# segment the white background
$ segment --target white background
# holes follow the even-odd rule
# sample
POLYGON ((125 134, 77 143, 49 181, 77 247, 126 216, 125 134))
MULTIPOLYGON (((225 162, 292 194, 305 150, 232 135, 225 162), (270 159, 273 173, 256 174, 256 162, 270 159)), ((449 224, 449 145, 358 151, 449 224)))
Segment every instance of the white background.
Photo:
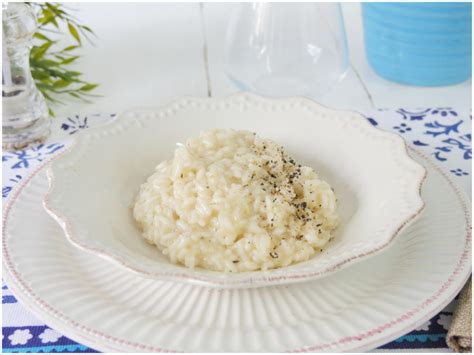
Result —
MULTIPOLYGON (((226 27, 230 16, 239 4, 227 3, 205 3, 201 11, 199 3, 75 3, 67 5, 77 10, 77 15, 83 23, 93 28, 97 35, 94 46, 86 44, 80 51, 83 57, 75 68, 85 73, 85 79, 101 84, 95 92, 102 95, 91 104, 72 102, 64 106, 55 108, 57 115, 83 114, 101 112, 118 112, 138 106, 158 106, 183 95, 208 96, 208 85, 213 96, 224 96, 238 90, 230 83, 223 71, 223 59, 226 27), (208 48, 209 83, 205 77, 204 46, 208 48)), ((365 57, 360 4, 345 2, 342 6, 350 53, 351 70, 346 78, 325 97, 317 100, 328 106, 362 111, 372 108, 394 108, 443 107, 448 106, 466 108, 471 106, 471 80, 458 85, 434 88, 413 87, 392 83, 376 75, 369 66, 365 57)))

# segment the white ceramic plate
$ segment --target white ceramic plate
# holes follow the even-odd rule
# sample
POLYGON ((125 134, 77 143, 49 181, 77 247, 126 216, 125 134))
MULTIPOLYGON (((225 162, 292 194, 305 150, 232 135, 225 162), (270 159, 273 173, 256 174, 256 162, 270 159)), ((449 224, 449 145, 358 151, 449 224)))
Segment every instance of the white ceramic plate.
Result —
POLYGON ((66 240, 61 229, 42 208, 41 203, 48 186, 45 173, 41 171, 34 177, 25 179, 5 207, 3 239, 3 277, 20 301, 49 325, 71 338, 101 351, 149 351, 172 350, 189 352, 236 351, 244 352, 301 350, 306 351, 361 351, 374 348, 412 330, 439 312, 458 293, 471 272, 471 240, 470 203, 452 182, 427 158, 418 158, 428 168, 428 177, 422 191, 426 206, 425 213, 382 253, 323 279, 291 285, 249 289, 217 289, 180 283, 162 282, 138 276, 73 246, 66 240))
POLYGON ((132 111, 124 114, 108 126, 90 130, 82 136, 74 147, 53 162, 49 171, 51 188, 44 205, 64 229, 69 240, 75 245, 94 254, 100 255, 144 276, 163 280, 184 281, 221 287, 254 287, 308 280, 327 275, 343 267, 367 257, 387 246, 402 229, 419 214, 423 207, 420 190, 425 174, 424 168, 409 157, 403 139, 397 135, 374 128, 359 113, 330 110, 306 99, 266 99, 246 94, 242 94, 223 99, 184 99, 164 108, 153 110, 132 111), (247 129, 274 140, 285 146, 296 160, 313 167, 334 187, 339 200, 339 212, 342 221, 336 232, 334 241, 320 254, 306 262, 271 271, 234 274, 187 268, 173 264, 154 247, 144 241, 133 220, 130 207, 139 187, 152 172, 159 162, 171 158, 176 144, 212 127, 247 129))

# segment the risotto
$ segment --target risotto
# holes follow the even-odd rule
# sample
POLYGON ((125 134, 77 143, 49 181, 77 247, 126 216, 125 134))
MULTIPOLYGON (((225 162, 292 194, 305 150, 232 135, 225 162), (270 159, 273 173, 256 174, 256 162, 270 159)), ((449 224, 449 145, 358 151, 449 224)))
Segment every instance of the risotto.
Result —
POLYGON ((331 238, 331 233, 338 223, 335 194, 328 183, 321 180, 312 168, 300 165, 287 155, 283 147, 270 140, 261 138, 250 132, 244 131, 216 129, 201 133, 199 137, 190 139, 175 150, 173 159, 162 162, 156 167, 155 171, 140 188, 133 210, 133 215, 146 240, 161 250, 174 263, 179 263, 189 267, 200 267, 211 270, 235 272, 274 269, 307 260, 321 251, 331 238))

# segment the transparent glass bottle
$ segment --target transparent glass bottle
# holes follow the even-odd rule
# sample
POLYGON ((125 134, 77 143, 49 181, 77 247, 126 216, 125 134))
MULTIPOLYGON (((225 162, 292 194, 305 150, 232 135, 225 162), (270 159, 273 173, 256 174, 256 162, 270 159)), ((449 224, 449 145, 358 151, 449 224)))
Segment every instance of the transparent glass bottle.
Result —
POLYGON ((247 90, 270 96, 291 96, 300 95, 315 98, 321 97, 345 77, 349 67, 347 44, 340 5, 335 3, 247 3, 241 5, 231 19, 227 32, 225 55, 225 64, 228 77, 242 90, 247 90))
POLYGON ((2 5, 2 19, 3 33, 2 40, 3 44, 2 55, 2 144, 4 149, 22 149, 31 143, 43 141, 49 134, 50 123, 47 106, 42 95, 35 86, 30 70, 29 59, 33 36, 37 28, 35 15, 31 7, 23 3, 10 3, 2 5))

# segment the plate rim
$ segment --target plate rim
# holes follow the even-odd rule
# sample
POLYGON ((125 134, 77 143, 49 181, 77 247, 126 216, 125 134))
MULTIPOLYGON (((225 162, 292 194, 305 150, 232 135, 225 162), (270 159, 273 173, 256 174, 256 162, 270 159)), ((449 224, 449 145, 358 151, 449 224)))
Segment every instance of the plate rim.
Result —
MULTIPOLYGON (((454 191, 463 208, 466 222, 466 234, 464 238, 464 250, 457 262, 455 269, 450 277, 440 287, 435 294, 416 307, 395 320, 375 329, 360 335, 342 339, 336 342, 311 346, 289 351, 300 352, 312 352, 316 350, 328 350, 336 344, 364 340, 389 329, 395 324, 408 322, 406 326, 402 329, 387 335, 382 339, 376 339, 358 347, 354 347, 351 351, 360 350, 368 350, 394 339, 426 321, 446 306, 460 291, 469 277, 471 272, 468 264, 471 260, 469 256, 471 252, 472 234, 471 209, 465 194, 438 165, 425 155, 414 148, 410 147, 411 150, 420 156, 443 176, 454 191), (412 321, 413 317, 425 307, 436 301, 457 279, 458 283, 454 290, 430 312, 412 321), (465 271, 462 278, 456 277, 461 271, 465 271)), ((37 296, 28 286, 16 271, 9 255, 6 234, 6 228, 10 211, 18 197, 31 180, 38 175, 51 160, 48 160, 36 167, 28 177, 19 184, 6 204, 3 215, 2 244, 3 265, 4 276, 9 281, 8 286, 14 290, 15 295, 20 294, 18 298, 24 301, 24 305, 35 314, 54 320, 50 323, 64 324, 63 320, 70 324, 73 334, 72 338, 80 338, 81 342, 93 344, 92 348, 118 351, 110 345, 110 341, 119 345, 127 345, 141 351, 174 352, 180 350, 169 350, 128 341, 111 336, 80 324, 62 313, 37 296), (102 343, 95 343, 97 338, 107 339, 107 344, 103 348, 102 343), (97 337, 90 341, 84 333, 97 337), (32 304, 25 300, 29 298, 33 299, 32 304)), ((64 333, 69 335, 69 327, 54 327, 64 329, 64 333)))
POLYGON ((173 281, 226 289, 262 287, 308 281, 328 276, 349 266, 373 256, 390 246, 396 237, 400 236, 405 228, 416 220, 424 210, 425 204, 421 195, 421 190, 427 174, 425 167, 410 156, 406 142, 400 135, 377 128, 370 124, 363 115, 356 111, 333 109, 325 106, 305 97, 296 97, 273 98, 247 93, 240 92, 225 97, 209 98, 184 97, 162 106, 127 110, 121 114, 109 125, 101 126, 90 129, 74 139, 73 143, 53 159, 47 170, 49 188, 44 197, 43 204, 46 210, 62 228, 67 239, 75 246, 80 249, 103 258, 130 271, 145 277, 162 281, 173 281), (358 127, 387 140, 391 139, 394 147, 398 143, 397 151, 404 161, 416 165, 420 172, 412 173, 412 177, 416 179, 413 186, 417 186, 416 196, 410 192, 411 202, 409 206, 410 213, 401 219, 393 232, 386 232, 378 242, 366 247, 362 247, 348 254, 345 259, 332 262, 323 269, 318 270, 286 271, 283 275, 280 268, 275 270, 279 273, 273 276, 271 271, 266 275, 244 275, 232 274, 227 280, 211 275, 207 275, 193 269, 173 270, 164 272, 147 270, 136 263, 131 263, 113 250, 109 251, 98 245, 91 245, 78 235, 71 219, 61 212, 54 199, 55 179, 54 165, 70 152, 80 147, 82 136, 94 138, 93 133, 113 131, 120 123, 124 124, 132 120, 129 116, 139 113, 162 112, 188 106, 190 102, 199 103, 203 105, 216 105, 220 103, 233 103, 239 100, 245 102, 274 104, 295 103, 305 105, 327 113, 352 115, 360 122, 358 127))

